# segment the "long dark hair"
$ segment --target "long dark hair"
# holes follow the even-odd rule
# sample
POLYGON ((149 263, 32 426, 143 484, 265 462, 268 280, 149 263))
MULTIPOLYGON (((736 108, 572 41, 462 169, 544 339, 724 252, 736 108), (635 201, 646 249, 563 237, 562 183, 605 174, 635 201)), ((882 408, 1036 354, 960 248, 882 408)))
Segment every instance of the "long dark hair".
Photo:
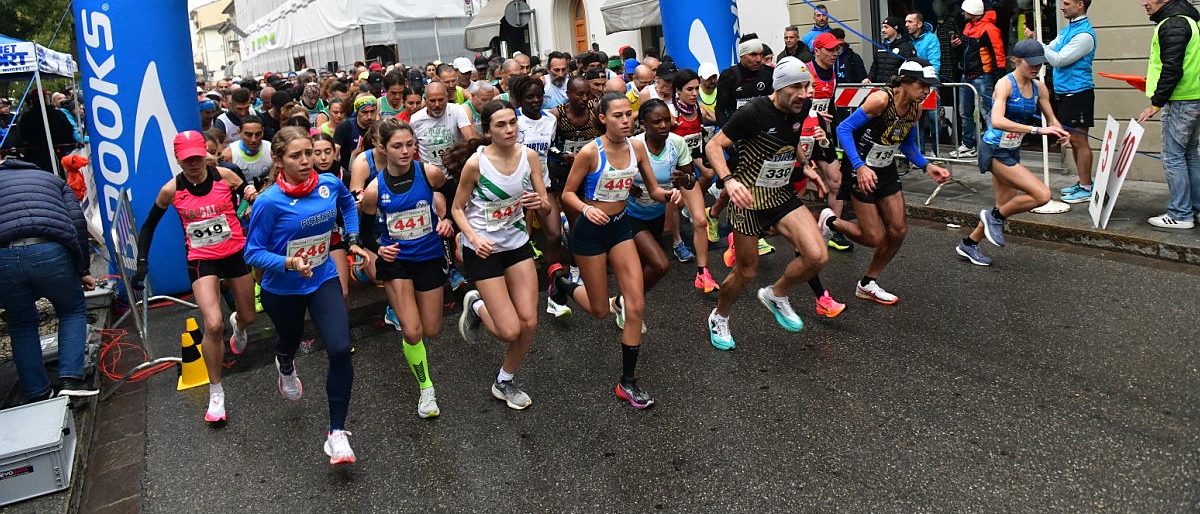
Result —
POLYGON ((442 160, 446 173, 455 180, 459 178, 467 160, 476 152, 479 147, 491 144, 491 140, 488 135, 492 117, 498 112, 506 109, 515 111, 515 107, 510 101, 497 100, 490 101, 480 109, 480 119, 483 133, 474 138, 454 144, 443 153, 442 160))

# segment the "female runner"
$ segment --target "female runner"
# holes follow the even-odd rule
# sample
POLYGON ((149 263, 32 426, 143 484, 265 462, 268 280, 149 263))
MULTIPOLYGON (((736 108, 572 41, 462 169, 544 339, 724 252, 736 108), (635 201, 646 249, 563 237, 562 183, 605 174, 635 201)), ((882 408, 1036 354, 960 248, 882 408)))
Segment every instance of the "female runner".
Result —
MULTIPOLYGON (((313 155, 314 169, 319 173, 335 176, 345 184, 349 178, 349 174, 345 173, 338 158, 337 148, 332 136, 324 133, 318 133, 312 136, 314 150, 313 155)), ((339 216, 338 227, 331 237, 331 247, 330 252, 336 266, 342 290, 343 297, 348 303, 349 283, 351 272, 351 268, 348 251, 349 246, 345 238, 344 222, 339 216)))
POLYGON ((547 196, 537 152, 518 144, 519 124, 516 112, 510 103, 496 100, 484 105, 480 112, 485 138, 474 139, 454 147, 443 162, 460 162, 462 153, 473 152, 462 168, 452 210, 464 247, 461 256, 466 277, 477 287, 465 295, 459 330, 465 340, 474 342, 481 324, 507 345, 502 365, 491 388, 492 395, 513 409, 521 410, 529 406, 533 400, 512 381, 532 345, 537 321, 538 290, 534 256, 525 222, 525 210, 535 210, 545 205, 547 196))
POLYGON ((641 267, 626 210, 627 200, 636 175, 641 174, 651 198, 658 202, 678 201, 678 193, 667 192, 657 185, 643 142, 628 139, 635 119, 629 100, 621 93, 611 92, 601 96, 599 121, 605 126, 605 133, 580 151, 576 156, 561 197, 568 210, 580 213, 573 224, 571 239, 573 252, 581 270, 584 286, 567 281, 561 269, 555 274, 552 295, 560 305, 570 297, 596 318, 602 318, 610 312, 624 317, 622 344, 622 375, 614 390, 617 396, 639 410, 653 405, 654 399, 637 385, 636 366, 640 348, 644 303, 641 267), (611 263, 621 295, 608 301, 607 268, 611 263))
POLYGON ((378 145, 386 154, 385 168, 367 185, 360 207, 365 216, 373 216, 373 226, 378 243, 375 276, 384 283, 390 307, 399 317, 404 355, 421 391, 417 409, 419 417, 430 418, 439 415, 424 339, 435 337, 441 332, 443 309, 443 285, 446 279, 444 252, 441 239, 452 235, 452 228, 445 214, 445 199, 436 190, 444 185, 446 177, 438 167, 413 161, 417 143, 412 128, 401 120, 391 118, 377 123, 378 145))
MULTIPOLYGON (((555 138, 557 123, 556 117, 541 108, 544 97, 544 84, 525 75, 517 75, 511 79, 509 85, 510 95, 517 107, 517 117, 519 128, 518 139, 525 146, 536 151, 538 155, 539 167, 544 184, 549 182, 548 158, 549 150, 555 138)), ((561 243, 563 229, 560 216, 562 211, 557 198, 549 197, 547 201, 538 212, 546 242, 546 261, 552 265, 557 264, 562 267, 564 254, 561 243)))
MULTIPOLYGON (((693 164, 700 187, 680 188, 683 201, 689 213, 699 213, 705 210, 704 192, 713 177, 713 171, 704 165, 702 156, 704 141, 703 122, 715 120, 715 114, 701 107, 699 100, 700 79, 692 70, 684 69, 677 73, 673 81, 675 93, 675 110, 678 114, 672 132, 683 137, 688 149, 687 157, 693 164)), ((693 286, 707 293, 719 289, 719 285, 712 276, 708 268, 708 216, 692 216, 694 254, 681 239, 679 229, 681 223, 678 208, 667 206, 668 220, 672 234, 675 254, 680 262, 697 261, 697 272, 693 286)), ((645 117, 639 117, 642 122, 645 127, 645 117)))
POLYGON ((254 320, 254 282, 243 256, 246 239, 235 212, 234 193, 252 202, 257 197, 253 185, 246 183, 229 169, 206 165, 207 150, 204 136, 198 131, 184 131, 174 137, 174 153, 183 170, 162 187, 139 234, 137 271, 133 279, 133 288, 140 289, 148 270, 148 258, 154 233, 168 206, 174 206, 183 225, 187 250, 188 270, 195 299, 202 316, 205 330, 201 345, 209 380, 209 404, 204 419, 212 424, 227 420, 222 382, 222 364, 224 360, 223 319, 221 308, 221 279, 225 280, 232 292, 236 309, 229 317, 233 332, 229 342, 231 351, 236 355, 243 354, 247 341, 246 329, 254 320))
POLYGON ((298 401, 304 392, 294 360, 304 329, 304 310, 308 310, 325 346, 329 362, 326 384, 330 419, 324 450, 333 465, 356 462, 356 458, 347 438, 350 434, 345 428, 354 375, 350 352, 350 337, 347 310, 342 300, 335 267, 329 259, 330 240, 339 214, 344 218, 351 254, 364 255, 359 240, 359 221, 354 199, 341 181, 331 175, 316 173, 312 167, 313 144, 309 135, 298 127, 285 127, 273 138, 272 159, 279 172, 275 185, 259 196, 251 217, 245 252, 247 263, 263 270, 261 301, 277 332, 275 361, 278 375, 278 389, 285 399, 298 401))

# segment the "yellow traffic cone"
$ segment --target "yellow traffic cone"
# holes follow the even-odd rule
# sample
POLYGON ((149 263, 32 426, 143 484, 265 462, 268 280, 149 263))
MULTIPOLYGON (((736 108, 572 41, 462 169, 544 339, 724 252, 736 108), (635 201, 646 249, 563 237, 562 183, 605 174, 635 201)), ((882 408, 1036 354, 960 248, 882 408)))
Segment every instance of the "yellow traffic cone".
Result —
POLYGON ((197 341, 202 337, 197 323, 194 318, 188 318, 186 322, 186 330, 181 334, 182 360, 177 390, 189 389, 197 386, 209 384, 208 372, 203 358, 201 346, 197 341))

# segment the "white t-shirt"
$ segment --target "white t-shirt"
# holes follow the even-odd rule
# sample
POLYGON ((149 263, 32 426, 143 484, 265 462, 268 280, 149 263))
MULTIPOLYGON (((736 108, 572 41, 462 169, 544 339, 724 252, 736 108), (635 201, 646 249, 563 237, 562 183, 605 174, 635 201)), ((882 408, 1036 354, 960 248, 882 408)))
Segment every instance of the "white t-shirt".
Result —
POLYGON ((466 111, 464 106, 455 104, 448 104, 444 114, 439 119, 429 116, 427 107, 412 115, 410 124, 413 128, 419 143, 419 154, 422 162, 432 164, 444 170, 442 155, 452 144, 465 140, 461 129, 472 125, 472 118, 466 111))
POLYGON ((556 117, 548 112, 543 110, 539 119, 535 120, 525 116, 518 109, 518 125, 519 131, 518 142, 537 152, 544 180, 549 184, 549 175, 547 163, 548 151, 554 139, 557 125, 556 117))

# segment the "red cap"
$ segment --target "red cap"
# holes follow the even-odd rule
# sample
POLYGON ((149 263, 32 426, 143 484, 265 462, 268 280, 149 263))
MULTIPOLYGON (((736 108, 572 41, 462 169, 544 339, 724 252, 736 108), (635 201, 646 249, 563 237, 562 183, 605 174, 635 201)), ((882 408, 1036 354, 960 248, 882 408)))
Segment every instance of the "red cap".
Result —
POLYGON ((192 130, 178 133, 174 139, 174 152, 177 159, 182 161, 192 157, 200 156, 202 157, 207 156, 206 142, 203 136, 200 132, 192 130))
POLYGON ((372 62, 369 67, 370 72, 371 71, 381 71, 383 68, 381 64, 377 62, 372 62))
POLYGON ((834 49, 843 43, 838 40, 836 36, 828 32, 824 32, 817 36, 813 41, 812 47, 815 49, 821 48, 828 49, 834 49))

